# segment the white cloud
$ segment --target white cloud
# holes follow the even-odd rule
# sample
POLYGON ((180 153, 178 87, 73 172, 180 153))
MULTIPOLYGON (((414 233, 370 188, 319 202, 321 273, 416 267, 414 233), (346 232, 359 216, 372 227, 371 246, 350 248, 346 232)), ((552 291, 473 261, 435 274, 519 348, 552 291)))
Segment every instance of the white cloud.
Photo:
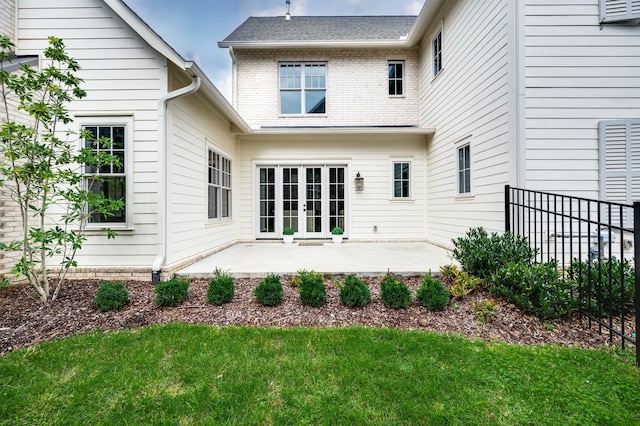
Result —
POLYGON ((221 78, 216 78, 214 82, 215 87, 221 92, 230 103, 232 103, 232 78, 231 74, 223 75, 218 76, 221 78))
POLYGON ((407 12, 411 15, 418 15, 422 9, 424 2, 425 1, 413 0, 406 8, 407 12))

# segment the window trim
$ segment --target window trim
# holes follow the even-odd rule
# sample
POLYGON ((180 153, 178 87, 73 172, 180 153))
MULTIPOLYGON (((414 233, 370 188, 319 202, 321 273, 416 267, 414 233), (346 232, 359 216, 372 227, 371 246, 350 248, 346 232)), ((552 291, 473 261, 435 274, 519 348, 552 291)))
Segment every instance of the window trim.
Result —
POLYGON ((326 61, 280 61, 278 64, 278 110, 280 116, 295 117, 311 116, 312 117, 323 116, 327 114, 328 80, 328 66, 326 61), (281 84, 282 83, 281 72, 283 66, 300 66, 301 71, 300 78, 300 88, 283 88, 281 84), (306 88, 305 70, 307 66, 323 66, 325 71, 324 76, 324 88, 306 88), (282 92, 300 92, 300 113, 282 113, 282 92), (310 112, 306 112, 306 92, 320 92, 324 90, 324 112, 316 113, 310 112))
POLYGON ((388 93, 388 97, 404 97, 406 90, 406 67, 405 60, 397 60, 399 59, 391 60, 391 59, 387 61, 387 69, 389 74, 389 68, 392 66, 402 65, 402 77, 392 77, 388 75, 388 86, 390 90, 392 81, 397 83, 399 80, 401 87, 401 93, 397 93, 397 88, 397 84, 394 85, 396 93, 388 93))
POLYGON ((456 191, 457 197, 473 197, 473 160, 471 143, 471 139, 465 139, 455 145, 455 149, 456 191), (468 168, 460 169, 460 152, 463 150, 468 150, 468 168), (461 191, 461 177, 463 173, 468 174, 469 185, 466 189, 466 179, 464 184, 466 191, 461 191))
POLYGON ((444 69, 444 53, 443 42, 444 38, 443 33, 443 28, 442 24, 441 24, 431 39, 431 53, 432 75, 434 79, 439 76, 444 69), (436 41, 440 42, 439 43, 439 49, 440 50, 436 51, 436 41), (440 65, 436 70, 436 64, 440 65))
MULTIPOLYGON (((106 227, 116 230, 133 230, 133 181, 132 177, 133 165, 133 147, 134 143, 133 116, 129 115, 118 115, 108 116, 102 115, 88 116, 75 116, 75 123, 80 131, 87 127, 96 126, 100 127, 104 126, 119 127, 121 126, 125 128, 125 147, 124 151, 125 155, 124 167, 125 187, 125 222, 106 222, 96 223, 87 221, 86 226, 86 231, 98 231, 106 227)), ((83 178, 82 185, 85 186, 87 173, 84 171, 85 165, 81 165, 83 172, 83 178)), ((79 137, 78 144, 79 149, 84 146, 85 140, 79 137)))
POLYGON ((205 163, 206 176, 205 183, 206 204, 205 213, 208 223, 215 223, 231 221, 233 216, 233 163, 231 156, 212 143, 207 143, 207 153, 205 163), (217 183, 210 183, 210 171, 211 167, 210 160, 211 154, 219 156, 220 166, 216 169, 217 179, 217 183), (210 187, 217 188, 216 213, 213 217, 209 216, 210 208, 210 202, 209 193, 210 187), (228 191, 227 212, 225 217, 222 202, 225 191, 228 191), (229 170, 225 172, 224 167, 225 162, 228 162, 229 170), (228 186, 223 185, 225 176, 228 180, 228 186))
MULTIPOLYGON (((390 193, 392 201, 413 201, 414 183, 413 159, 409 158, 390 158, 390 164, 391 184, 390 193), (409 165, 409 170, 407 182, 408 182, 408 196, 396 196, 395 186, 396 186, 395 170, 396 164, 403 164, 405 163, 409 165)), ((401 177, 400 182, 405 181, 401 177)))

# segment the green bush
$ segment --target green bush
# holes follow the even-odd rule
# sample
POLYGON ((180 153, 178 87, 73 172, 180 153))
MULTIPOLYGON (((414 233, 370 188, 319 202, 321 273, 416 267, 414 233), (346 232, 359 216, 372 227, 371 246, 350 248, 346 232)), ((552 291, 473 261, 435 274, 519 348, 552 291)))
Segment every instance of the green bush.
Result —
POLYGON ((156 297, 154 302, 159 306, 176 306, 183 302, 188 297, 188 290, 190 283, 188 279, 182 280, 174 277, 167 281, 160 282, 155 288, 156 297))
POLYGON ((620 261, 616 259, 604 259, 600 260, 579 262, 576 259, 568 270, 568 277, 572 280, 574 289, 581 291, 581 301, 583 309, 595 315, 619 315, 624 309, 624 313, 632 313, 636 310, 634 305, 635 291, 634 270, 628 260, 620 261))
POLYGON ((125 286, 122 282, 104 282, 99 287, 94 298, 94 302, 98 310, 102 312, 121 309, 123 307, 128 303, 129 293, 125 286))
POLYGON ((214 278, 210 280, 207 295, 207 301, 213 305, 221 305, 229 302, 233 299, 235 291, 235 285, 234 280, 231 274, 216 268, 214 271, 214 278))
POLYGON ((361 307, 371 303, 371 293, 368 286, 363 280, 359 279, 353 275, 348 275, 345 279, 344 284, 340 285, 339 297, 341 302, 348 307, 361 307))
POLYGON ((466 296, 472 292, 482 284, 483 280, 479 278, 469 274, 467 272, 463 271, 456 270, 453 281, 449 289, 450 292, 453 297, 460 299, 466 296))
POLYGON ((401 280, 393 277, 389 274, 387 274, 380 284, 381 292, 381 297, 385 306, 388 308, 399 309, 408 307, 411 301, 411 292, 407 285, 401 280))
POLYGON ((432 311, 443 311, 447 307, 450 297, 450 293, 440 281, 433 278, 430 273, 422 279, 422 285, 416 292, 416 299, 418 303, 432 311))
POLYGON ((258 301, 260 303, 267 306, 274 306, 279 304, 282 302, 284 295, 283 287, 279 275, 275 274, 269 274, 264 280, 260 282, 254 290, 254 295, 258 301))
POLYGON ((558 318, 574 310, 576 306, 576 300, 571 296, 572 282, 561 280, 561 275, 557 268, 557 262, 552 262, 528 265, 523 263, 511 263, 499 269, 493 276, 492 280, 494 285, 489 289, 491 293, 500 297, 505 297, 509 302, 518 306, 526 312, 534 315, 542 319, 558 318))
POLYGON ((298 272, 299 278, 298 289, 301 301, 305 305, 313 307, 319 307, 324 305, 326 301, 326 289, 323 276, 313 271, 308 271, 302 270, 298 272))
POLYGON ((468 230, 466 236, 453 240, 455 248, 452 253, 453 257, 459 262, 463 270, 469 274, 487 280, 501 268, 510 263, 519 263, 530 264, 534 259, 536 252, 529 244, 525 237, 508 232, 502 234, 494 233, 490 235, 481 227, 468 230))

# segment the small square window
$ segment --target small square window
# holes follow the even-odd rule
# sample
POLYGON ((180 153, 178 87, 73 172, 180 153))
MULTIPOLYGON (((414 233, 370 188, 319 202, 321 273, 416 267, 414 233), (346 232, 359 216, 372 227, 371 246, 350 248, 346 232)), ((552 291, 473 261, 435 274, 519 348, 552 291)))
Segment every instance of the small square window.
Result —
POLYGON ((325 63, 281 63, 279 71, 280 110, 281 114, 322 114, 326 113, 326 94, 327 72, 325 63))

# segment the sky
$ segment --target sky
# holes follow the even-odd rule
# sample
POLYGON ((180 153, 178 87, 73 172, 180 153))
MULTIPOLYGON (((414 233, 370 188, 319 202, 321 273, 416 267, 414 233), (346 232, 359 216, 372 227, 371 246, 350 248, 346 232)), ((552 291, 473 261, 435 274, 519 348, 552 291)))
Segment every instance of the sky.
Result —
MULTIPOLYGON (((284 16, 286 0, 123 0, 126 4, 185 59, 195 61, 203 70, 218 89, 231 101, 231 61, 228 50, 219 48, 216 43, 225 38, 250 16, 284 16)), ((291 16, 302 16, 323 15, 327 16, 350 15, 418 15, 425 0, 291 0, 291 16)))

